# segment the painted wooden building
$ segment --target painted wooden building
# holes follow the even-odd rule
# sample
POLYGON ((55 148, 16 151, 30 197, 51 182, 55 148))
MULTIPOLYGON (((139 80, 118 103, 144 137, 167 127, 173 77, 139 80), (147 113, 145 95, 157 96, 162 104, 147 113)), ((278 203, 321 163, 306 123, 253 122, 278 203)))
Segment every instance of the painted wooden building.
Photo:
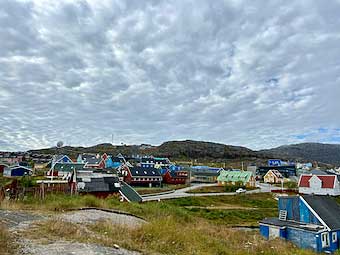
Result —
POLYGON ((16 177, 27 176, 32 175, 32 169, 22 166, 14 166, 10 167, 7 167, 4 169, 3 176, 10 177, 16 177))
POLYGON ((62 177, 75 170, 76 171, 83 170, 85 166, 85 163, 59 163, 61 162, 54 164, 53 168, 48 171, 47 174, 49 176, 57 176, 62 177))
POLYGON ((105 163, 108 157, 108 156, 105 152, 103 155, 95 154, 82 154, 78 155, 77 160, 78 163, 84 163, 86 168, 105 168, 105 163))
POLYGON ((300 248, 311 249, 317 252, 333 252, 339 249, 340 227, 340 207, 332 197, 312 195, 301 195, 303 196, 280 197, 278 204, 279 214, 278 218, 268 218, 260 221, 260 231, 261 235, 268 239, 280 238, 291 241, 300 248))
POLYGON ((120 170, 125 182, 132 185, 150 185, 148 186, 156 185, 160 185, 163 179, 158 169, 150 167, 129 166, 126 164, 120 168, 120 170))
POLYGON ((263 176, 270 170, 274 169, 279 171, 285 178, 289 178, 291 176, 296 176, 296 169, 295 165, 284 165, 280 166, 259 166, 257 170, 256 169, 256 174, 262 176, 263 176))
POLYGON ((336 196, 340 195, 340 185, 339 183, 340 177, 339 175, 331 174, 302 174, 300 177, 298 185, 300 194, 308 194, 327 195, 336 196))
POLYGON ((272 169, 273 170, 269 170, 264 176, 264 178, 263 178, 265 183, 277 184, 281 184, 284 180, 283 176, 278 170, 272 169))
POLYGON ((255 187, 255 178, 252 172, 248 171, 237 171, 225 170, 221 170, 217 179, 219 185, 225 185, 230 183, 230 184, 234 185, 237 183, 241 183, 245 186, 250 187, 255 187))
POLYGON ((224 168, 217 168, 206 166, 192 166, 190 169, 190 182, 205 183, 214 183, 216 182, 220 172, 224 168))
POLYGON ((163 176, 163 183, 170 184, 184 184, 188 182, 189 180, 189 175, 187 171, 176 171, 168 169, 166 169, 165 173, 163 176))

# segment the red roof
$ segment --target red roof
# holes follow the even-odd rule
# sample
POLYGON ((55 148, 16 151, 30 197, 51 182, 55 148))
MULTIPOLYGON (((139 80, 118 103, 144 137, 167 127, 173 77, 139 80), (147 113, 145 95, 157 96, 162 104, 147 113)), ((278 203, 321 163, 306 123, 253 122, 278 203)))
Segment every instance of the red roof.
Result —
MULTIPOLYGON (((335 183, 336 177, 335 175, 316 175, 322 182, 322 188, 333 188, 335 183)), ((309 182, 312 176, 313 175, 301 175, 299 183, 299 187, 310 187, 310 183, 309 182)))

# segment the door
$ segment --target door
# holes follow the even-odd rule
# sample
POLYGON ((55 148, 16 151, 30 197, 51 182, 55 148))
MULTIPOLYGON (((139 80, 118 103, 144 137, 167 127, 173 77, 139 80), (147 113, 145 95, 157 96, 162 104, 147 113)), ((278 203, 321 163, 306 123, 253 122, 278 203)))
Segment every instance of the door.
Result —
POLYGON ((321 233, 321 240, 322 248, 327 247, 331 246, 330 245, 329 233, 327 232, 323 232, 325 233, 321 233))
POLYGON ((275 227, 269 227, 269 239, 273 239, 279 237, 280 237, 280 229, 275 227))

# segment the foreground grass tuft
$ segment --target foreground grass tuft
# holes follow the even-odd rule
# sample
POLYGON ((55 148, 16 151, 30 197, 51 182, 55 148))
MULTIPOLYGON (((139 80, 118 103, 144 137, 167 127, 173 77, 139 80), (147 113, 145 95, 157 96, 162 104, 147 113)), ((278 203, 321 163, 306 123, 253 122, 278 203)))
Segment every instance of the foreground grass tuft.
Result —
POLYGON ((8 231, 3 225, 0 225, 0 254, 5 255, 15 254, 15 249, 13 241, 13 238, 8 231))

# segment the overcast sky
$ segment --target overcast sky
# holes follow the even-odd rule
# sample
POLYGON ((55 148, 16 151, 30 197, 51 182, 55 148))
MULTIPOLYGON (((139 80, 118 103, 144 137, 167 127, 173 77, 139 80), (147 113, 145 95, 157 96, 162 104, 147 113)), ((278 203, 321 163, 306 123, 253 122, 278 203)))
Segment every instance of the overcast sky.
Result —
POLYGON ((68 145, 92 145, 110 141, 113 133, 115 144, 125 143, 130 144, 150 143, 156 145, 169 140, 194 139, 246 146, 253 149, 267 148, 285 144, 309 141, 335 143, 340 141, 340 1, 261 1, 201 0, 147 1, 135 0, 109 1, 105 0, 89 1, 40 0, 31 1, 0 0, 0 150, 22 150, 54 146, 59 139, 68 145))

